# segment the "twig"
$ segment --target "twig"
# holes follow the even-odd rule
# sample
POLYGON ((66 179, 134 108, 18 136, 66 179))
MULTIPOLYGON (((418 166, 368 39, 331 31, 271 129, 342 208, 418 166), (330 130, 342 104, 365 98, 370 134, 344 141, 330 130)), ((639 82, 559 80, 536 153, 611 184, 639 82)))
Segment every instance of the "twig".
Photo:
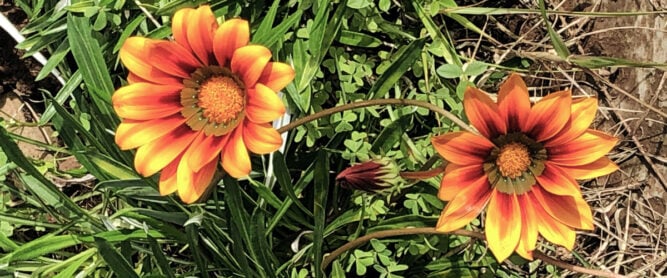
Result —
POLYGON ((309 122, 320 118, 344 111, 354 109, 379 105, 408 105, 426 108, 447 118, 462 128, 470 132, 478 133, 452 113, 436 105, 423 101, 408 99, 372 99, 370 100, 365 100, 342 105, 323 110, 296 120, 284 126, 277 130, 279 133, 283 133, 309 122))
MULTIPOLYGON (((485 240, 485 236, 481 233, 472 231, 459 229, 451 232, 441 232, 432 227, 422 227, 420 228, 405 228, 381 231, 362 236, 347 243, 327 255, 322 262, 321 269, 325 270, 329 265, 334 260, 343 253, 353 249, 373 239, 377 239, 395 236, 415 235, 424 234, 445 234, 465 236, 482 240, 485 240)), ((548 256, 538 250, 534 250, 533 253, 534 257, 554 266, 576 272, 601 277, 618 278, 626 276, 601 270, 590 269, 570 264, 548 256)))
POLYGON ((147 9, 144 8, 142 3, 138 0, 134 0, 135 3, 144 14, 151 20, 156 27, 161 27, 162 25, 149 13, 147 9))

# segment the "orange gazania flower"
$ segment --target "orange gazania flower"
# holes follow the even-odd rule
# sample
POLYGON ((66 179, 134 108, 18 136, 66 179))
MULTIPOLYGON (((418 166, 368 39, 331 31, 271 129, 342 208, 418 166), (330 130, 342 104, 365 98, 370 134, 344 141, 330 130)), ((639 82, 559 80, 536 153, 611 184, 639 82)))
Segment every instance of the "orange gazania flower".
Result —
POLYGON ((238 178, 249 174, 251 167, 248 151, 258 154, 265 154, 277 150, 282 143, 282 139, 270 123, 285 113, 285 108, 277 93, 294 79, 295 73, 289 65, 269 61, 272 55, 266 47, 249 44, 249 23, 240 19, 230 19, 219 25, 209 6, 202 6, 197 9, 183 9, 176 12, 172 21, 173 41, 155 40, 139 37, 129 37, 120 50, 120 59, 129 71, 128 85, 117 90, 113 96, 113 106, 122 121, 116 132, 116 143, 124 150, 138 148, 135 157, 135 168, 142 176, 150 176, 162 170, 159 183, 160 194, 165 195, 177 191, 183 202, 190 203, 198 200, 209 186, 219 162, 228 174, 238 178))
POLYGON ((436 228, 440 231, 451 231, 462 227, 477 217, 486 206, 485 231, 488 245, 498 261, 503 261, 515 251, 524 258, 531 259, 539 234, 547 240, 571 250, 575 242, 575 229, 592 230, 593 226, 591 209, 583 198, 576 179, 588 179, 608 174, 619 168, 606 155, 617 142, 616 138, 588 127, 594 119, 597 108, 596 98, 572 99, 570 91, 562 91, 550 94, 531 106, 527 88, 520 76, 514 74, 500 87, 497 104, 485 92, 469 87, 464 94, 464 109, 470 122, 481 134, 462 131, 449 133, 432 138, 433 146, 448 162, 439 192, 439 198, 448 202, 441 215, 436 228))

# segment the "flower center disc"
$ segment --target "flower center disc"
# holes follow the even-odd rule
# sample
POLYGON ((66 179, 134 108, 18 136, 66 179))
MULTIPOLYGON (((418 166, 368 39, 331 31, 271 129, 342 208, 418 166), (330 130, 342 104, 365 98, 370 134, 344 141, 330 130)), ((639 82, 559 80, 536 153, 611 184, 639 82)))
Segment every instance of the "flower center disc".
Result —
POLYGON ((543 146, 524 134, 520 133, 511 133, 506 135, 502 135, 492 140, 497 147, 493 148, 483 165, 483 169, 487 175, 490 184, 496 189, 501 192, 509 194, 522 194, 530 191, 531 187, 536 184, 536 177, 542 174, 547 156, 546 150, 543 146))
POLYGON ((190 78, 183 81, 184 87, 181 93, 181 103, 183 106, 181 113, 187 119, 186 123, 194 130, 203 130, 206 135, 211 135, 220 136, 228 133, 236 127, 245 116, 246 94, 244 85, 238 77, 232 73, 229 69, 216 66, 207 66, 199 69, 192 73, 190 78))
POLYGON ((531 161, 529 152, 526 146, 520 143, 516 142, 512 142, 505 145, 500 149, 500 152, 496 160, 496 164, 500 172, 504 177, 515 178, 521 176, 521 173, 528 169, 529 164, 530 165, 531 161))
POLYGON ((217 123, 227 123, 234 119, 244 108, 245 104, 245 96, 243 92, 232 78, 224 76, 212 76, 201 85, 198 97, 199 101, 199 105, 203 110, 203 115, 211 121, 217 123))

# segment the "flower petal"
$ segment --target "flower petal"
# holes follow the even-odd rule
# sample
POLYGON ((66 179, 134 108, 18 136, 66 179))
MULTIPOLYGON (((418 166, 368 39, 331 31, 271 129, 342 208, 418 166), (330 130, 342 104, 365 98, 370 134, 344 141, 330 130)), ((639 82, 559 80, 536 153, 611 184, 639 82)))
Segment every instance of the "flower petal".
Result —
POLYGON ((527 194, 535 204, 533 208, 537 216, 536 220, 539 232, 546 240, 562 246, 571 251, 574 246, 576 234, 574 229, 552 217, 540 205, 534 202, 538 202, 532 194, 527 194))
POLYGON ((474 87, 469 87, 465 90, 463 103, 466 115, 471 124, 483 135, 488 138, 494 138, 499 135, 507 133, 507 127, 505 122, 501 117, 499 113, 497 104, 485 93, 474 87))
POLYGON ((258 82, 270 88, 274 91, 277 92, 281 90, 290 83, 292 82, 296 74, 293 68, 289 65, 284 63, 274 62, 269 62, 266 66, 263 72, 258 81, 258 82))
POLYGON ((174 15, 172 21, 172 31, 174 39, 177 43, 181 45, 188 50, 192 50, 189 43, 187 37, 189 21, 190 23, 195 12, 195 9, 189 8, 184 8, 178 10, 174 15))
POLYGON ((489 248, 496 258, 498 262, 502 262, 510 256, 517 247, 521 236, 522 224, 522 214, 516 194, 505 194, 494 189, 488 205, 485 226, 486 237, 489 248))
POLYGON ((221 162, 224 169, 229 175, 235 178, 240 178, 248 175, 251 171, 251 165, 250 158, 243 139, 243 126, 240 125, 231 133, 228 141, 222 152, 222 160, 221 162))
POLYGON ((561 196, 552 194, 544 190, 540 187, 533 187, 531 191, 535 197, 535 198, 548 214, 559 221, 573 228, 592 230, 593 226, 592 213, 590 208, 583 198, 580 196, 575 197, 571 196, 561 196))
POLYGON ((149 83, 133 83, 118 89, 114 94, 112 100, 114 108, 119 117, 127 119, 140 120, 148 120, 170 116, 178 112, 183 108, 180 102, 180 91, 183 85, 160 85, 149 83))
POLYGON ((569 175, 562 169, 558 166, 548 162, 544 162, 545 168, 541 175, 535 177, 539 185, 547 191, 553 194, 558 195, 571 196, 575 197, 581 195, 581 191, 579 186, 577 182, 569 175))
POLYGON ((154 66, 166 73, 183 78, 190 78, 191 73, 201 66, 200 62, 193 56, 193 54, 180 44, 168 41, 159 41, 154 44, 148 56, 148 60, 153 62, 154 66))
POLYGON ((522 215, 522 226, 520 239, 516 249, 516 253, 525 258, 531 260, 533 259, 532 252, 536 247, 538 235, 538 224, 537 226, 538 217, 533 207, 534 203, 528 196, 528 194, 517 195, 522 215))
POLYGON ((441 183, 438 196, 441 200, 448 201, 452 200, 457 194, 475 182, 484 182, 480 177, 487 179, 486 175, 481 164, 468 165, 464 166, 458 165, 450 162, 446 167, 441 183))
POLYGON ((244 121, 243 134, 243 140, 248 150, 256 154, 267 154, 275 151, 279 149, 282 143, 282 139, 279 133, 269 123, 262 124, 258 124, 248 121, 244 121))
POLYGON ((283 102, 273 90, 261 84, 256 84, 255 89, 248 89, 248 100, 246 108, 246 117, 251 121, 257 123, 266 123, 274 120, 282 116, 285 112, 285 108, 283 102))
POLYGON ((498 94, 498 111, 501 117, 507 125, 508 132, 516 132, 520 131, 520 123, 526 122, 530 113, 531 106, 527 87, 520 75, 513 73, 509 77, 500 87, 498 94))
POLYGON ((471 184, 463 190, 450 201, 443 210, 437 223, 436 228, 438 231, 449 232, 460 228, 466 225, 480 214, 486 205, 490 198, 492 189, 488 181, 486 182, 478 182, 471 184))
POLYGON ((188 204, 193 203, 200 199, 205 194, 209 188, 217 168, 217 161, 213 160, 204 166, 199 172, 194 171, 188 167, 188 163, 184 158, 179 165, 177 170, 178 184, 178 192, 179 196, 183 202, 188 204))
POLYGON ((571 115, 570 119, 565 126, 557 135, 545 142, 545 147, 553 147, 570 141, 582 135, 588 128, 594 120, 598 107, 596 98, 582 98, 573 100, 571 108, 571 115))
POLYGON ((204 65, 210 65, 211 59, 213 55, 213 36, 215 31, 218 27, 218 25, 214 15, 209 5, 203 5, 193 12, 189 21, 186 22, 187 28, 186 36, 190 47, 195 54, 204 65))
POLYGON ((235 50, 249 43, 250 31, 248 21, 240 19, 229 19, 220 25, 214 35, 214 46, 213 50, 219 65, 226 65, 231 59, 235 50))
POLYGON ((452 132, 432 137, 431 141, 436 151, 451 163, 462 165, 482 164, 494 146, 493 143, 486 138, 469 132, 461 131, 457 132, 452 132))
POLYGON ((164 72, 154 66, 153 61, 146 59, 152 48, 157 42, 143 37, 129 37, 124 43, 119 52, 119 56, 123 64, 127 67, 130 72, 139 77, 150 82, 160 84, 178 84, 182 83, 182 79, 178 77, 164 72))
POLYGON ((189 170, 190 169, 195 172, 201 171, 202 168, 218 157, 228 140, 229 136, 228 134, 221 136, 206 135, 203 131, 194 141, 186 153, 185 157, 187 157, 189 170))
POLYGON ((192 131, 188 125, 181 125, 180 127, 149 143, 138 148, 135 157, 135 167, 138 173, 139 173, 145 177, 151 176, 165 167, 187 148, 194 139, 198 132, 192 131))
POLYGON ((237 48, 231 59, 231 68, 232 72, 240 76, 247 88, 251 88, 254 87, 264 70, 272 55, 269 49, 260 45, 249 45, 237 48))
POLYGON ((153 82, 144 79, 131 72, 129 72, 127 78, 126 77, 128 84, 141 83, 149 83, 153 84, 153 82))
POLYGON ((176 114, 171 116, 148 121, 140 121, 126 120, 119 124, 115 136, 115 142, 123 150, 132 149, 147 144, 168 133, 185 123, 186 119, 179 114, 176 114))
POLYGON ((546 149, 549 155, 548 160, 560 165, 569 166, 576 166, 589 164, 599 159, 608 153, 615 145, 618 141, 618 139, 603 132, 595 130, 589 129, 587 131, 577 138, 567 143, 546 149))
POLYGON ((178 166, 182 159, 182 154, 181 154, 165 167, 160 174, 159 183, 159 189, 160 195, 164 196, 172 193, 177 190, 177 170, 178 166))
POLYGON ((552 93, 538 101, 532 108, 526 122, 524 122, 521 128, 523 132, 531 134, 536 141, 541 142, 551 138, 560 132, 568 121, 569 121, 571 113, 570 112, 572 100, 570 91, 559 91, 561 92, 552 93))
POLYGON ((559 166, 571 176, 576 179, 582 180, 585 179, 590 179, 602 176, 607 175, 619 169, 617 165, 607 157, 605 156, 591 163, 583 165, 575 166, 559 166))

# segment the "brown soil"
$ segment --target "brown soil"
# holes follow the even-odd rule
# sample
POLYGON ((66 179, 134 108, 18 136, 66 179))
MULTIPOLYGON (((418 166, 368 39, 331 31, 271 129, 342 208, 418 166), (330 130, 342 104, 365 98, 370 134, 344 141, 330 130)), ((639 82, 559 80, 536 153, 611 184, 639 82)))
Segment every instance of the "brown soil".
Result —
MULTIPOLYGON (((15 48, 16 44, 14 39, 2 30, 0 34, 0 108, 2 112, 0 116, 8 123, 7 128, 11 131, 22 136, 45 143, 51 142, 51 130, 47 127, 26 126, 19 123, 33 123, 43 109, 43 98, 38 89, 48 90, 53 96, 59 90, 60 85, 55 78, 48 77, 35 83, 35 79, 42 65, 32 58, 21 58, 24 53, 15 48)), ((0 11, 11 21, 17 24, 19 28, 26 23, 26 15, 10 3, 0 3, 0 11)), ((26 156, 35 159, 46 159, 49 155, 41 149, 31 144, 19 143, 19 146, 26 156)))

